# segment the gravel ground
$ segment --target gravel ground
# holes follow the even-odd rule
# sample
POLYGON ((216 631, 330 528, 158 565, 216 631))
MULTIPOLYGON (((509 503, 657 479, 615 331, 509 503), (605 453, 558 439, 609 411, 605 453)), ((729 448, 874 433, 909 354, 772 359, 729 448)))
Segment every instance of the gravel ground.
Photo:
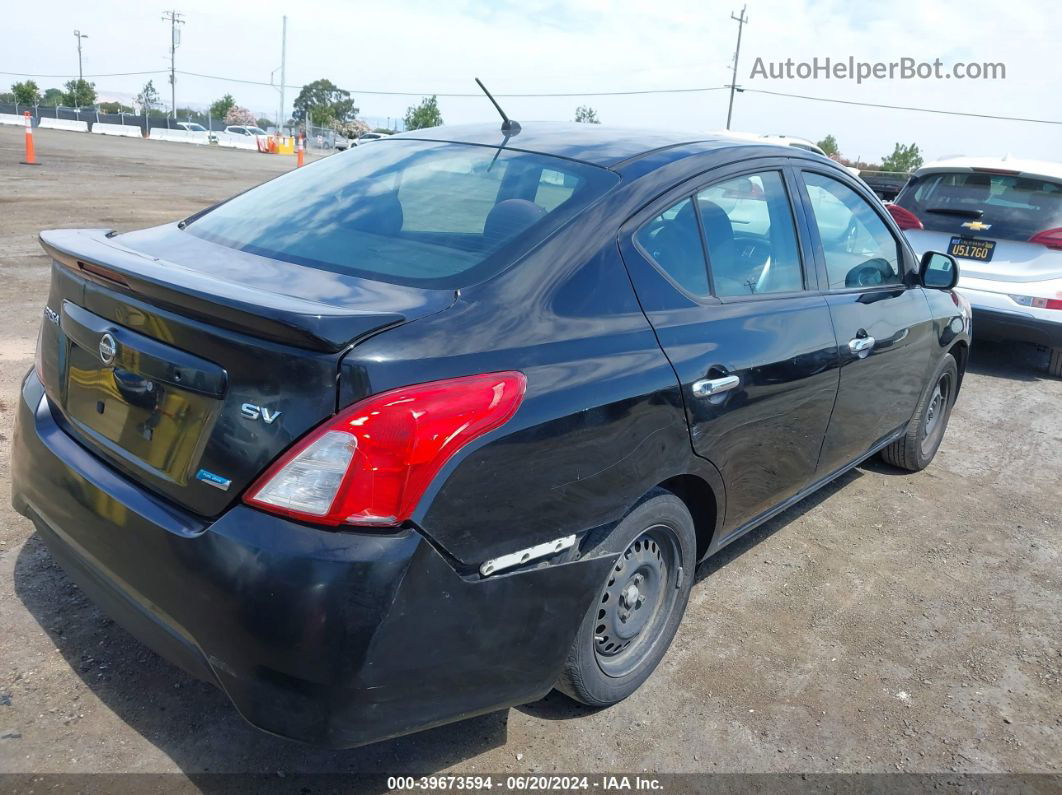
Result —
POLYGON ((405 738, 344 752, 319 751, 267 736, 244 724, 219 691, 193 680, 154 655, 96 610, 53 562, 27 521, 10 510, 8 452, 20 379, 30 365, 47 283, 47 261, 34 239, 41 228, 82 226, 132 229, 180 217, 291 167, 290 158, 54 131, 37 132, 38 168, 21 167, 22 129, 0 127, 0 283, 4 320, 0 333, 0 715, 0 772, 63 772, 378 772, 393 773, 558 771, 1061 772, 1062 756, 1062 382, 1044 375, 1044 353, 1018 346, 978 344, 941 452, 928 470, 913 476, 870 461, 702 565, 679 636, 655 675, 636 695, 609 710, 587 711, 560 696, 405 738))

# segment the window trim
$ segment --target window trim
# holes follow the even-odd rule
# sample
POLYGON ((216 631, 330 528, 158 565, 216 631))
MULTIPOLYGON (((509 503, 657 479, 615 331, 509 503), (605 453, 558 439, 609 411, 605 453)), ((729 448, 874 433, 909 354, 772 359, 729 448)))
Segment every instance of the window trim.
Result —
POLYGON ((800 163, 795 166, 794 175, 805 212, 805 220, 815 254, 819 279, 819 292, 824 295, 860 294, 871 292, 893 292, 913 287, 914 260, 905 237, 893 228, 895 223, 882 203, 875 195, 872 201, 863 188, 850 179, 845 179, 841 173, 809 164, 800 163), (857 287, 831 288, 822 240, 804 174, 811 173, 831 179, 847 187, 867 204, 882 222, 883 226, 893 239, 897 249, 897 265, 901 269, 899 283, 857 287))

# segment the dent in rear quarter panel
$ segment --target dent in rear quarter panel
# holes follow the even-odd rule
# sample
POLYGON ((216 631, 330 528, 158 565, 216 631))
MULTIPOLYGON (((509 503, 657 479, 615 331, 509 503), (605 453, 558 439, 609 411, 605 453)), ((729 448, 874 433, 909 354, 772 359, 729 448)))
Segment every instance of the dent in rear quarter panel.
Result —
POLYGON ((457 454, 438 476, 412 518, 425 532, 461 562, 477 565, 490 557, 618 520, 640 495, 670 476, 688 471, 691 449, 676 378, 638 304, 614 244, 615 224, 602 215, 553 238, 516 266, 493 280, 464 291, 458 303, 446 312, 383 333, 355 348, 342 364, 342 404, 395 386, 475 373, 517 369, 528 376, 527 394, 511 422, 457 454))

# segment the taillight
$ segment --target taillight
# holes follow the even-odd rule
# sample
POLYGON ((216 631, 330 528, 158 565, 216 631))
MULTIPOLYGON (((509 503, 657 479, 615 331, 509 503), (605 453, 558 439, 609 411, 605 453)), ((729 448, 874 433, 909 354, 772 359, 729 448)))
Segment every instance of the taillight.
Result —
POLYGON ((914 213, 894 203, 888 203, 886 207, 894 219, 901 230, 915 229, 920 230, 924 229, 923 224, 914 213))
POLYGON ((1041 244, 1051 249, 1058 250, 1062 250, 1062 226, 1041 231, 1030 238, 1028 242, 1041 244))
POLYGON ((265 472, 247 492, 244 502, 261 509, 305 521, 334 526, 342 524, 396 526, 409 518, 427 487, 449 459, 464 446, 508 421, 520 407, 527 381, 522 373, 511 371, 470 376, 408 386, 375 395, 348 408, 311 432, 265 472))
POLYGON ((1020 305, 1028 307, 1045 309, 1062 310, 1062 298, 1049 299, 1051 298, 1016 295, 1011 295, 1007 296, 1020 305))

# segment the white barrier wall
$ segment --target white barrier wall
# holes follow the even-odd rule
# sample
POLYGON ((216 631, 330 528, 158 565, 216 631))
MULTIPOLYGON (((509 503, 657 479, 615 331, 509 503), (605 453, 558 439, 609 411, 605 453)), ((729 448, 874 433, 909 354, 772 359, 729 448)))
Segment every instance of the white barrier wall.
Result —
POLYGON ((0 124, 18 125, 23 127, 24 123, 24 116, 13 114, 0 114, 0 124))
POLYGON ((92 125, 91 133, 136 138, 142 138, 142 132, 139 126, 104 123, 98 122, 92 125))
POLYGON ((180 129, 152 128, 149 132, 149 140, 156 140, 202 144, 209 144, 209 133, 205 131, 192 131, 180 129))
POLYGON ((221 132, 216 132, 215 136, 219 145, 226 147, 258 151, 257 136, 247 136, 233 133, 221 132))
POLYGON ((88 123, 85 121, 81 121, 66 119, 59 119, 47 117, 40 117, 38 126, 43 129, 54 129, 84 132, 88 132, 88 123))

